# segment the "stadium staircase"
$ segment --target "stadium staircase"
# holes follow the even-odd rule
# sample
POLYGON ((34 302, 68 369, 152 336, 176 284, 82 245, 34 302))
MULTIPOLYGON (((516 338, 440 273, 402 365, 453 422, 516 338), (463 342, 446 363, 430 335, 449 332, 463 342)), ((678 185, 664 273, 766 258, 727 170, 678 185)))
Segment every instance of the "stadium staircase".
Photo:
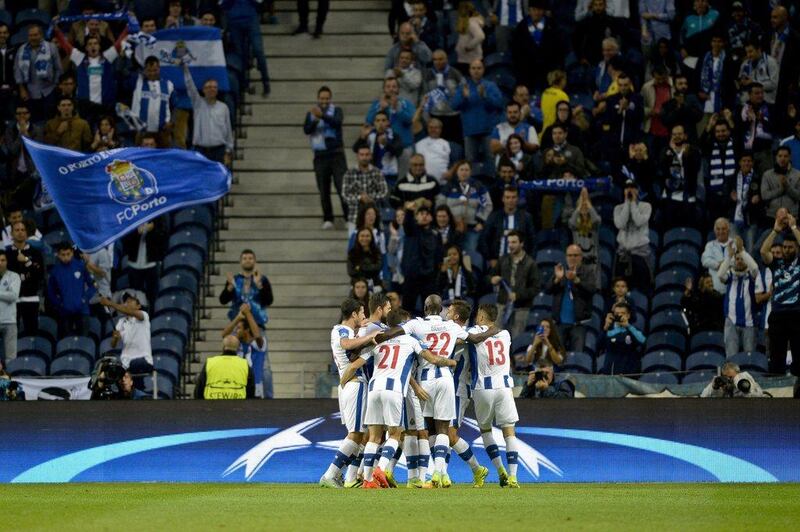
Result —
MULTIPOLYGON (((317 376, 328 371, 330 360, 329 329, 338 317, 338 305, 349 290, 345 263, 347 234, 339 217, 334 231, 321 231, 321 211, 312 166, 312 155, 301 126, 306 112, 315 101, 317 88, 324 84, 332 88, 335 103, 343 108, 345 116, 345 145, 352 145, 369 104, 379 92, 384 56, 391 44, 386 25, 389 2, 385 0, 334 0, 321 40, 314 40, 308 35, 290 36, 297 23, 295 1, 277 1, 279 25, 262 25, 271 81, 271 95, 265 99, 259 94, 246 96, 244 122, 240 130, 232 191, 227 202, 224 227, 220 232, 201 320, 195 358, 190 369, 195 376, 208 356, 220 353, 220 332, 227 323, 226 309, 219 304, 218 295, 225 283, 225 272, 238 270, 239 252, 246 247, 255 250, 261 272, 271 280, 275 297, 267 327, 275 398, 315 397, 317 376)), ((252 85, 259 87, 257 70, 251 70, 252 85)), ((334 197, 335 213, 342 214, 338 202, 334 197)), ((184 391, 191 396, 193 384, 184 391)), ((312 28, 315 14, 311 13, 312 28)))

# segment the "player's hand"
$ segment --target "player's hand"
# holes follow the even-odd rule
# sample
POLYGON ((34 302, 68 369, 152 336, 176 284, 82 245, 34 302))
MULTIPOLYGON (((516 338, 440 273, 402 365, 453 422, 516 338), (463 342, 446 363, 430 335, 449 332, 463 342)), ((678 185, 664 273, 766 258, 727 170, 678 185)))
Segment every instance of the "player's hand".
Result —
POLYGON ((458 364, 455 360, 448 358, 444 359, 443 358, 443 362, 442 366, 447 367, 454 367, 458 364))
POLYGON ((249 303, 243 303, 240 308, 240 312, 244 315, 251 313, 251 307, 249 303))
POLYGON ((417 396, 419 400, 424 401, 429 401, 431 398, 429 394, 421 387, 420 387, 416 390, 415 391, 417 396))

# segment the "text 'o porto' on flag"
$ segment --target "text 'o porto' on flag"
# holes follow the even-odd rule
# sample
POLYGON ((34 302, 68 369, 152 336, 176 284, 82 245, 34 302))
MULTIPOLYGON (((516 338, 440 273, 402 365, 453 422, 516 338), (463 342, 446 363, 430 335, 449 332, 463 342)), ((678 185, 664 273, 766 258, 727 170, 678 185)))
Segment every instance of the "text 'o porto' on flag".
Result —
POLYGON ((229 192, 231 183, 231 174, 223 164, 210 161, 200 154, 191 150, 165 149, 125 148, 87 154, 43 144, 24 138, 24 142, 59 213, 76 245, 85 252, 93 252, 120 238, 140 225, 163 214, 190 205, 215 201, 229 192))

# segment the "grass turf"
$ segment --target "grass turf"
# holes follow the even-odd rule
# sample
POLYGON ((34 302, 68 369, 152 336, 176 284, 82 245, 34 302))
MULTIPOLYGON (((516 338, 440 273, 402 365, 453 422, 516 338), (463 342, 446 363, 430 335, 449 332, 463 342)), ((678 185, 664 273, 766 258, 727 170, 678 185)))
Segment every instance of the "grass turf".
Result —
POLYGON ((369 523, 379 530, 541 530, 582 529, 609 530, 794 530, 800 520, 800 484, 744 485, 698 484, 528 484, 517 490, 501 489, 494 484, 479 490, 462 485, 446 490, 330 490, 302 484, 106 484, 0 485, 0 514, 5 525, 17 530, 204 530, 215 529, 252 530, 355 530, 369 523))

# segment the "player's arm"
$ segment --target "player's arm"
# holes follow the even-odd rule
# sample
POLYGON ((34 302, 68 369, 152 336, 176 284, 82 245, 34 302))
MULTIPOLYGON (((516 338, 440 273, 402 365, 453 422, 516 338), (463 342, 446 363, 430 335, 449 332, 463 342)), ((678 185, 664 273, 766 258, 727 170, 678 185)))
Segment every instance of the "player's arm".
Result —
POLYGON ((341 348, 348 351, 353 350, 359 350, 364 347, 368 345, 373 344, 375 339, 376 333, 371 333, 371 334, 358 338, 341 338, 340 342, 341 348))
POLYGON ((475 344, 480 343, 493 336, 497 334, 502 330, 497 327, 498 326, 492 325, 485 332, 481 333, 470 333, 467 337, 466 341, 475 344))
POLYGON ((348 382, 353 379, 357 370, 363 366, 366 362, 366 358, 360 356, 358 359, 350 363, 344 372, 340 380, 340 386, 344 386, 348 382))
POLYGON ((418 399, 425 401, 429 400, 430 396, 427 393, 412 376, 410 379, 410 385, 414 391, 418 399))
POLYGON ((427 349, 424 349, 420 354, 420 356, 432 364, 441 367, 455 367, 457 364, 455 360, 449 358, 437 356, 427 349))
POLYGON ((375 343, 379 344, 402 335, 406 333, 401 326, 396 326, 381 332, 375 336, 375 343))

